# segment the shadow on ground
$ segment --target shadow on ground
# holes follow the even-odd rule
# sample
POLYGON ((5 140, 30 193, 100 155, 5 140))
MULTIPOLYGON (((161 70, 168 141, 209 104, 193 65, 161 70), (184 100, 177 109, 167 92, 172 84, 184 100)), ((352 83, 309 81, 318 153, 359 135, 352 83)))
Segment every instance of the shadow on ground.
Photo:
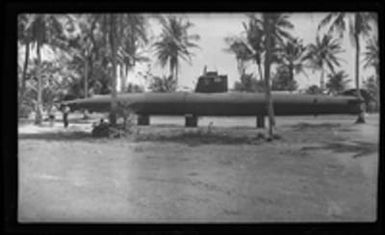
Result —
POLYGON ((337 123, 324 123, 314 124, 302 122, 299 123, 290 127, 296 131, 301 131, 311 129, 315 129, 324 128, 329 129, 341 127, 341 124, 337 123))
POLYGON ((136 142, 146 141, 163 142, 172 142, 184 144, 191 146, 195 146, 209 144, 229 145, 244 144, 256 145, 266 141, 265 135, 262 133, 257 133, 253 135, 235 135, 231 133, 219 132, 213 133, 209 133, 197 131, 193 132, 185 132, 173 134, 162 133, 152 134, 153 133, 137 135, 135 138, 136 142))
POLYGON ((306 151, 307 150, 331 150, 337 153, 356 153, 351 157, 356 158, 361 157, 369 155, 378 151, 378 144, 376 143, 372 143, 360 141, 354 141, 350 143, 339 142, 327 143, 322 146, 306 146, 301 149, 302 150, 306 151))
MULTIPOLYGON (((134 134, 123 138, 128 141, 139 142, 171 142, 189 145, 190 146, 195 146, 209 144, 220 144, 225 145, 248 144, 252 145, 259 144, 266 141, 265 135, 263 133, 245 134, 238 134, 223 132, 217 132, 209 133, 199 130, 185 132, 184 130, 180 131, 174 130, 172 131, 163 131, 155 133, 146 133, 134 134)), ((80 131, 69 131, 67 132, 52 132, 30 133, 19 133, 18 137, 21 140, 35 140, 58 141, 76 141, 93 142, 113 140, 113 138, 104 137, 100 138, 93 138, 90 132, 80 131)))
POLYGON ((69 132, 52 132, 32 133, 22 133, 18 135, 18 138, 24 140, 28 139, 35 140, 57 141, 80 141, 80 140, 92 142, 93 139, 90 133, 81 131, 73 131, 69 132))

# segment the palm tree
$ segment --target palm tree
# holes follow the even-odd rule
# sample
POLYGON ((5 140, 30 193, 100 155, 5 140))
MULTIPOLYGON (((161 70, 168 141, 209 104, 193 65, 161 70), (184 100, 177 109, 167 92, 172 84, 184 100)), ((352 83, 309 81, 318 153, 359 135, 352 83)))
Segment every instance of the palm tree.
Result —
POLYGON ((120 14, 99 14, 95 15, 97 22, 97 28, 99 29, 93 32, 98 50, 98 56, 103 57, 101 64, 109 73, 110 78, 109 82, 111 93, 111 98, 109 119, 112 126, 116 126, 117 116, 117 110, 118 106, 117 99, 117 52, 119 44, 119 40, 121 39, 120 34, 122 25, 118 25, 120 14))
MULTIPOLYGON (((145 19, 142 15, 130 14, 98 14, 100 15, 95 15, 97 22, 96 30, 93 31, 91 38, 98 49, 96 53, 98 57, 103 57, 101 64, 105 69, 110 71, 111 81, 110 79, 111 100, 110 125, 116 125, 117 103, 117 97, 118 65, 121 67, 121 73, 124 66, 124 73, 122 73, 122 77, 126 77, 127 70, 134 66, 136 61, 143 59, 144 58, 139 58, 137 50, 139 45, 142 41, 147 43, 147 39, 145 27, 145 19)), ((126 82, 122 80, 122 85, 126 82)))
POLYGON ((63 26, 61 24, 58 20, 58 16, 50 14, 30 14, 26 15, 28 19, 24 30, 31 32, 31 43, 35 44, 37 59, 37 67, 35 76, 38 78, 37 91, 36 114, 35 120, 35 124, 40 125, 42 121, 42 88, 41 63, 41 49, 43 45, 48 44, 55 47, 59 46, 62 42, 63 38, 62 37, 63 26))
POLYGON ((368 41, 368 43, 366 47, 366 50, 364 54, 365 55, 364 62, 365 60, 364 68, 373 67, 375 70, 376 78, 378 85, 379 83, 379 45, 378 38, 374 39, 372 39, 368 41))
POLYGON ((137 62, 144 62, 150 60, 142 54, 142 53, 139 49, 148 43, 147 29, 147 21, 145 16, 140 14, 124 14, 119 19, 122 26, 120 36, 121 34, 121 39, 119 44, 118 55, 118 61, 120 68, 121 86, 120 90, 122 91, 126 89, 125 88, 128 71, 134 68, 137 62))
POLYGON ((20 14, 18 18, 18 40, 20 43, 25 45, 25 50, 24 61, 22 69, 21 83, 19 92, 18 103, 18 107, 20 112, 22 102, 24 98, 27 76, 26 78, 27 73, 28 65, 30 54, 31 34, 30 30, 26 29, 26 28, 28 21, 28 16, 24 14, 20 14))
POLYGON ((83 75, 84 91, 83 97, 86 98, 88 97, 89 83, 89 75, 92 74, 93 64, 91 63, 92 57, 94 57, 96 46, 92 34, 96 27, 97 19, 90 14, 83 14, 79 15, 68 15, 67 27, 72 28, 72 35, 67 35, 69 43, 68 48, 73 53, 71 53, 75 60, 78 60, 83 66, 83 75))
POLYGON ((224 50, 227 52, 229 52, 234 54, 236 58, 237 64, 237 69, 239 73, 240 77, 241 76, 245 73, 246 66, 245 64, 252 59, 253 59, 253 54, 252 50, 241 38, 231 37, 227 37, 226 39, 225 37, 225 42, 230 46, 224 50))
MULTIPOLYGON (((376 21, 376 15, 371 13, 360 12, 352 13, 338 12, 330 13, 321 21, 319 25, 319 29, 324 27, 330 24, 329 29, 329 33, 337 32, 341 38, 345 32, 348 24, 349 27, 348 33, 350 37, 351 41, 355 48, 355 75, 356 91, 358 98, 363 99, 360 90, 360 84, 359 80, 360 72, 359 58, 360 54, 360 38, 368 35, 372 28, 370 24, 371 21, 376 21)), ((357 119, 356 123, 365 123, 364 106, 361 106, 361 111, 357 119)))
POLYGON ((347 83, 351 82, 350 81, 350 79, 346 80, 345 78, 349 77, 348 76, 344 71, 338 71, 340 72, 333 73, 328 75, 329 80, 326 84, 326 88, 327 88, 329 94, 336 95, 340 93, 345 90, 347 83))
MULTIPOLYGON (((268 133, 271 140, 274 136, 275 122, 273 104, 271 93, 270 69, 272 63, 277 62, 277 53, 279 46, 283 44, 287 39, 291 39, 292 37, 288 31, 294 27, 292 23, 288 19, 289 15, 280 13, 263 13, 261 19, 256 15, 249 15, 249 20, 252 21, 249 25, 247 34, 248 36, 248 42, 255 52, 260 51, 261 44, 260 43, 261 38, 265 49, 264 58, 264 70, 265 92, 267 111, 269 119, 269 128, 268 133)), ((257 57, 256 55, 255 59, 258 64, 257 57)))
POLYGON ((322 91, 325 89, 325 85, 324 76, 327 69, 332 73, 336 72, 335 71, 335 67, 340 65, 340 58, 336 56, 343 51, 338 40, 334 39, 329 35, 324 35, 321 40, 318 34, 317 36, 315 44, 310 44, 308 47, 308 52, 305 58, 310 60, 310 66, 317 70, 321 70, 320 83, 320 88, 322 91))
POLYGON ((180 64, 179 60, 182 59, 188 62, 191 62, 191 56, 193 55, 189 50, 192 48, 198 48, 198 45, 192 41, 197 41, 201 38, 196 34, 189 34, 188 31, 193 25, 192 23, 185 19, 181 17, 171 16, 166 17, 160 16, 159 20, 163 28, 160 37, 159 41, 155 42, 154 45, 158 59, 162 67, 166 66, 167 62, 169 64, 170 74, 176 81, 178 84, 178 73, 180 64))
POLYGON ((303 46, 302 41, 297 38, 295 39, 291 39, 284 43, 279 51, 279 56, 278 58, 281 64, 281 66, 289 72, 289 79, 290 81, 294 81, 294 73, 305 73, 306 76, 306 74, 304 70, 304 63, 307 58, 305 55, 306 48, 303 46))
POLYGON ((246 34, 246 42, 244 42, 244 43, 248 49, 252 52, 252 57, 257 65, 258 69, 259 76, 261 81, 263 81, 262 66, 262 55, 265 51, 263 39, 265 35, 263 29, 263 25, 261 21, 254 15, 248 15, 249 19, 248 23, 243 22, 244 31, 246 34))

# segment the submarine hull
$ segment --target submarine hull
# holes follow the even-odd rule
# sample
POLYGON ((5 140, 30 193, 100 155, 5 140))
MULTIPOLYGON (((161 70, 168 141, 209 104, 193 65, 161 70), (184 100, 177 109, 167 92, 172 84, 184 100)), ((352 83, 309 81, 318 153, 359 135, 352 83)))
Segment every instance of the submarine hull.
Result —
MULTIPOLYGON (((191 114, 195 116, 246 116, 267 115, 264 93, 219 93, 215 94, 211 93, 192 93, 182 92, 180 93, 139 93, 118 95, 118 106, 128 109, 137 114, 144 115, 182 115, 191 114)), ((339 96, 333 97, 321 95, 285 94, 272 94, 275 115, 281 116, 300 115, 316 115, 339 114, 358 114, 362 103, 358 98, 351 96, 339 96)), ((93 112, 110 112, 110 107, 111 97, 108 95, 84 99, 80 99, 64 102, 62 104, 68 105, 72 111, 79 110, 87 110, 93 112)))

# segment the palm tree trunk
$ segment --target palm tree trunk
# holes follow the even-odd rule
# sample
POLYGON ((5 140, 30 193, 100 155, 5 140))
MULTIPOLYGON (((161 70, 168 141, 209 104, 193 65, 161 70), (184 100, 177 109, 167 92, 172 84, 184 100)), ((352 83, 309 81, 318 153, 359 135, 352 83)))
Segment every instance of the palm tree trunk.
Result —
POLYGON ((116 59, 117 55, 116 46, 116 41, 115 41, 117 36, 116 33, 116 21, 115 16, 114 14, 110 14, 110 35, 109 33, 110 38, 109 38, 112 56, 112 71, 111 92, 111 102, 110 121, 111 125, 116 126, 117 117, 116 113, 117 113, 117 65, 116 59))
POLYGON ((84 60, 85 65, 84 76, 84 98, 87 98, 88 96, 88 59, 86 56, 84 60))
POLYGON ((359 76, 359 64, 360 46, 359 36, 356 32, 354 35, 354 37, 356 45, 355 64, 355 76, 356 90, 357 96, 361 101, 362 99, 362 103, 360 106, 360 113, 359 113, 357 118, 356 123, 365 123, 365 104, 362 96, 360 91, 359 76))
POLYGON ((36 125, 40 125, 42 122, 42 85, 41 66, 41 56, 40 49, 41 46, 39 42, 38 41, 36 46, 37 54, 37 65, 36 76, 38 81, 37 94, 36 110, 35 123, 36 125))
POLYGON ((325 88, 324 73, 325 73, 324 69, 321 70, 320 85, 320 89, 323 94, 325 88))
POLYGON ((258 65, 258 70, 260 78, 260 81, 263 81, 263 77, 261 63, 257 63, 258 65))
POLYGON ((178 87, 178 76, 179 70, 178 72, 179 68, 178 60, 176 58, 175 71, 175 91, 178 87))
POLYGON ((290 82, 293 82, 294 80, 294 66, 291 62, 289 65, 289 76, 290 82))
POLYGON ((23 67, 21 82, 21 84, 19 100, 18 104, 19 110, 20 112, 22 102, 24 97, 25 90, 26 84, 26 75, 28 67, 29 58, 30 48, 30 44, 28 41, 25 46, 25 59, 23 67))
MULTIPOLYGON (((88 58, 86 55, 84 58, 84 67, 85 65, 84 74, 84 98, 87 98, 88 96, 88 58)), ((89 116, 86 109, 85 111, 84 109, 83 114, 83 119, 85 120, 89 119, 89 116)))
POLYGON ((267 109, 269 123, 268 132, 269 138, 271 141, 274 137, 274 132, 275 122, 274 113, 273 102, 271 93, 270 76, 271 55, 272 45, 272 38, 271 31, 272 31, 271 27, 272 27, 270 20, 269 14, 265 13, 264 15, 263 13, 264 26, 264 30, 266 34, 265 45, 266 50, 265 57, 264 66, 265 72, 264 76, 265 80, 265 97, 266 101, 267 109))

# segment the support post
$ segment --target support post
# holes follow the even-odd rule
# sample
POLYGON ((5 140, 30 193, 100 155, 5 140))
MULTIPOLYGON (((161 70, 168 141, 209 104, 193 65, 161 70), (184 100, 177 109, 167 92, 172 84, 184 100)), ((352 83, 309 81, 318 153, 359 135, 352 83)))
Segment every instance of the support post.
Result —
POLYGON ((257 121, 256 119, 257 128, 265 128, 265 116, 263 115, 257 115, 257 121))
POLYGON ((150 123, 150 119, 149 115, 138 115, 137 121, 137 125, 149 125, 150 123))
POLYGON ((198 117, 192 114, 186 114, 185 117, 185 127, 197 127, 198 123, 198 117))

